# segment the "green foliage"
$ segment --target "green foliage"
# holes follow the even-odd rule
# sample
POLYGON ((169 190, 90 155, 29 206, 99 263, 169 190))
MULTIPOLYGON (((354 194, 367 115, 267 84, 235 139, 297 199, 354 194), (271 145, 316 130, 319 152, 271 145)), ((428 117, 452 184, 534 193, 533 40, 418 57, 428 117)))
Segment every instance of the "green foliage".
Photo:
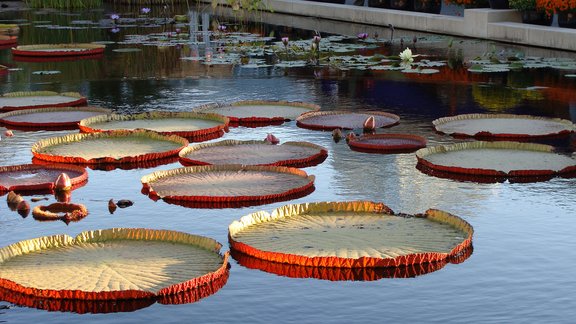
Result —
POLYGON ((520 10, 532 10, 536 9, 536 0, 509 0, 509 4, 510 8, 520 10))
POLYGON ((102 5, 102 0, 25 0, 25 2, 29 7, 34 8, 54 8, 58 9, 71 8, 93 8, 98 7, 102 5))

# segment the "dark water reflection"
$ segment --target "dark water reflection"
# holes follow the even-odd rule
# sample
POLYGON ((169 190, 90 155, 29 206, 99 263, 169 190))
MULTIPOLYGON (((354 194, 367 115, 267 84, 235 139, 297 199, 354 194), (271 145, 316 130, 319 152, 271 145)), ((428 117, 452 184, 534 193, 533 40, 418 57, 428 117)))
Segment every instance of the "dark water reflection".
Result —
MULTIPOLYGON (((209 323, 248 322, 364 323, 379 322, 571 322, 576 304, 573 296, 576 280, 573 274, 576 240, 576 180, 559 178, 537 183, 489 183, 461 182, 429 176, 415 169, 416 159, 413 154, 386 155, 361 153, 350 150, 344 142, 333 143, 330 133, 297 128, 293 121, 282 125, 259 128, 233 128, 224 139, 262 139, 271 132, 283 141, 309 141, 328 148, 329 155, 325 163, 304 170, 316 176, 315 192, 291 203, 364 199, 384 202, 397 212, 418 213, 430 208, 438 208, 462 217, 475 228, 474 253, 463 263, 446 265, 441 269, 409 279, 379 277, 374 281, 334 281, 281 276, 240 266, 233 259, 228 282, 218 292, 195 303, 176 305, 154 304, 135 312, 98 315, 52 312, 22 306, 0 310, 0 321, 11 323, 59 323, 67 321, 135 323, 144 322, 178 323, 192 320, 209 323)), ((450 71, 434 76, 408 77, 398 72, 341 71, 333 68, 302 68, 287 70, 276 68, 248 69, 236 66, 210 66, 178 58, 190 55, 187 46, 161 49, 145 45, 140 52, 117 53, 118 44, 111 44, 102 58, 62 62, 21 62, 13 60, 9 50, 0 50, 0 64, 16 69, 0 76, 0 92, 33 90, 76 91, 87 96, 91 105, 107 107, 119 112, 139 112, 159 109, 183 111, 207 102, 258 99, 273 99, 307 101, 320 105, 323 110, 379 110, 397 114, 402 117, 400 125, 379 132, 407 132, 426 137, 430 145, 459 142, 452 138, 432 132, 431 120, 442 116, 474 112, 524 113, 576 120, 576 82, 563 75, 575 72, 543 69, 481 75, 450 71), (535 93, 517 90, 533 87, 548 87, 535 93), (33 71, 62 71, 58 74, 34 75, 33 71)), ((210 237, 226 245, 228 224, 242 216, 258 210, 271 210, 286 203, 231 209, 194 209, 152 200, 141 194, 140 177, 152 172, 181 166, 176 162, 147 169, 88 170, 89 182, 72 193, 72 202, 85 204, 90 214, 78 223, 38 222, 31 217, 24 219, 0 202, 0 246, 31 238, 60 233, 76 236, 80 231, 116 227, 141 227, 177 230, 210 237), (134 206, 108 213, 107 202, 111 199, 132 199, 134 206)), ((0 19, 23 17, 30 24, 21 26, 20 43, 52 42, 85 41, 117 41, 136 30, 126 28, 117 34, 111 34, 107 28, 92 28, 88 30, 52 30, 35 26, 35 20, 50 20, 52 24, 87 19, 98 21, 111 12, 125 13, 129 9, 107 8, 74 16, 48 12, 23 11, 0 14, 0 19)), ((273 29, 278 37, 290 32, 310 38, 313 29, 327 32, 351 34, 378 28, 273 15, 263 17, 289 27, 269 26, 259 27, 267 34, 273 29), (299 24, 309 30, 294 29, 299 24)), ((0 140, 0 166, 31 162, 30 146, 38 140, 69 133, 65 131, 14 132, 16 137, 0 140)), ((461 46, 465 60, 476 57, 491 48, 520 50, 531 56, 575 58, 576 54, 466 40, 461 46)), ((445 52, 446 42, 422 44, 419 51, 438 55, 445 52)), ((550 142, 566 152, 574 151, 573 137, 550 142)), ((396 31, 410 40, 416 32, 396 31)), ((381 51, 400 52, 400 47, 381 51)))

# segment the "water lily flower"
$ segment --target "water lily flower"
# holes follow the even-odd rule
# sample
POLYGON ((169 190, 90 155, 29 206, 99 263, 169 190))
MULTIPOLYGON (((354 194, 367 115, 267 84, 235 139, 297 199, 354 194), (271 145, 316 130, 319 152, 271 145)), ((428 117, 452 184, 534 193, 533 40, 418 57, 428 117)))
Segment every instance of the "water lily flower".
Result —
POLYGON ((219 24, 218 29, 220 32, 225 32, 227 28, 226 25, 220 25, 219 24))
POLYGON ((113 33, 118 33, 120 30, 120 28, 116 27, 114 28, 113 28, 109 31, 113 33))
POLYGON ((117 14, 111 14, 111 19, 115 21, 119 19, 121 17, 117 14))
POLYGON ((176 28, 175 30, 176 34, 178 34, 182 31, 181 30, 180 28, 176 28))
POLYGON ((368 38, 368 34, 366 33, 359 33, 357 36, 357 38, 363 40, 367 38, 368 38))
POLYGON ((413 55, 413 54, 410 48, 407 48, 399 54, 400 59, 404 62, 408 63, 412 63, 414 61, 414 57, 416 57, 419 55, 413 55))
POLYGON ((321 37, 317 35, 313 37, 313 42, 317 44, 319 44, 321 40, 321 37))
POLYGON ((141 9, 141 11, 143 14, 147 14, 150 13, 151 9, 147 7, 145 7, 141 9))
POLYGON ((282 37, 282 38, 281 40, 284 45, 284 46, 288 46, 289 40, 289 38, 287 37, 282 37))

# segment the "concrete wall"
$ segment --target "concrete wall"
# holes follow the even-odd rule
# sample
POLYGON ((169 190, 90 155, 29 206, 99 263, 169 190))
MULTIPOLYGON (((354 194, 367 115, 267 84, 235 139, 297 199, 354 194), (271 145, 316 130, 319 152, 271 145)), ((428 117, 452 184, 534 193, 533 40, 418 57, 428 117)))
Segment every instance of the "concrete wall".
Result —
MULTIPOLYGON (((515 10, 465 9, 463 17, 421 13, 406 11, 324 3, 298 0, 267 0, 267 5, 277 13, 282 13, 379 26, 386 26, 390 23, 396 28, 475 38, 487 39, 518 44, 566 50, 576 51, 576 29, 531 25, 522 23, 520 13, 515 10)), ((225 4, 225 0, 220 0, 221 4, 225 4)))

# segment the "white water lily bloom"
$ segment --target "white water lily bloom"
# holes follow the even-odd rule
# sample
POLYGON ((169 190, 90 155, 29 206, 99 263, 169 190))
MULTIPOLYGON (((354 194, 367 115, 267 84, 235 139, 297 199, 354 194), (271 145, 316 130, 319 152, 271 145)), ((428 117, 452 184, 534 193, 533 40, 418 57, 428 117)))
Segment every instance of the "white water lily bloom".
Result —
POLYGON ((411 49, 409 48, 407 48, 399 54, 400 59, 404 62, 412 63, 414 61, 414 57, 416 57, 416 55, 413 55, 411 49))

